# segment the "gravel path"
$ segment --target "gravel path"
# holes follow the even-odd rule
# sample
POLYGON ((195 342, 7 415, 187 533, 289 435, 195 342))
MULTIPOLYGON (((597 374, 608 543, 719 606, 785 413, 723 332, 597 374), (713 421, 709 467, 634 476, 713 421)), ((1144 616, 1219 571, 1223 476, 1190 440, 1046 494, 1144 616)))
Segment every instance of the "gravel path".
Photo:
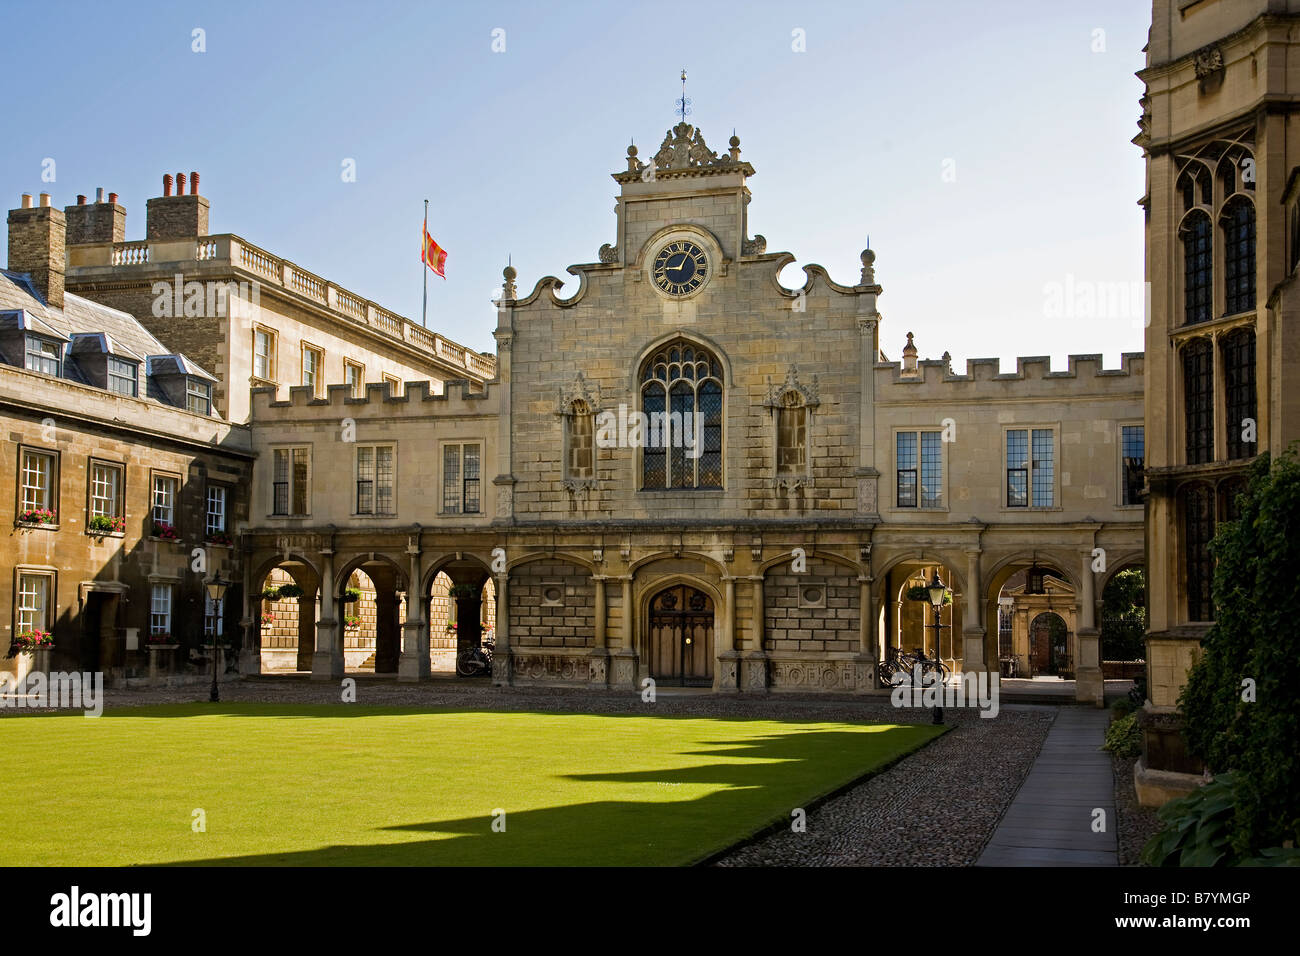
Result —
POLYGON ((974 864, 1033 762, 1056 714, 1053 708, 1004 709, 996 719, 982 719, 971 713, 948 718, 955 728, 923 749, 809 812, 806 833, 793 833, 786 827, 732 851, 716 863, 721 866, 784 865, 829 866, 962 866, 974 864))
POLYGON ((1118 816, 1119 866, 1141 866, 1140 854, 1147 840, 1161 828, 1156 809, 1141 807, 1138 802, 1134 782, 1134 769, 1137 758, 1127 758, 1113 757, 1115 784, 1115 802, 1118 816))

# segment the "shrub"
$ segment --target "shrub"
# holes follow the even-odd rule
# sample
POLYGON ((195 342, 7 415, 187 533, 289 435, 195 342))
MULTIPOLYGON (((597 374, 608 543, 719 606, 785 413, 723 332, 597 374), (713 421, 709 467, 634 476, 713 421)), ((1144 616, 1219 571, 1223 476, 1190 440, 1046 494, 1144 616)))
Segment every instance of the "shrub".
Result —
POLYGON ((266 586, 260 595, 263 600, 273 602, 279 600, 281 596, 281 589, 273 586, 266 586))
POLYGON ((125 531, 125 518, 105 515, 92 515, 86 524, 89 532, 96 534, 121 533, 125 531))
POLYGON ((360 588, 350 586, 345 589, 343 596, 344 603, 354 603, 360 600, 361 596, 361 592, 360 588))
POLYGON ((302 597, 304 593, 302 588, 295 583, 288 583, 278 587, 278 599, 290 599, 302 597))
POLYGON ((18 522, 26 524, 40 524, 55 523, 56 515, 53 510, 37 508, 35 509, 25 509, 18 512, 17 517, 18 522))
POLYGON ((1135 704, 1127 696, 1115 699, 1110 706, 1112 714, 1112 719, 1116 720, 1134 712, 1135 708, 1135 704))
POLYGON ((1142 735, 1137 713, 1129 713, 1112 721, 1106 731, 1103 745, 1103 749, 1118 757, 1125 758, 1136 757, 1141 751, 1142 735))
POLYGON ((1237 783, 1229 829, 1234 853, 1243 857, 1300 840, 1300 753, 1294 743, 1300 736, 1300 649, 1300 588, 1295 587, 1294 570, 1300 563, 1300 463, 1294 448, 1274 460, 1263 454, 1253 466, 1246 492, 1237 498, 1239 520, 1222 523, 1210 549, 1216 561, 1213 585, 1215 623, 1202 641, 1204 653, 1191 671, 1179 703, 1185 715, 1185 737, 1190 751, 1205 760, 1211 771, 1222 776, 1231 771, 1237 783), (1254 680, 1254 700, 1245 700, 1244 680, 1254 680))
POLYGON ((1231 773, 1224 773, 1185 797, 1170 801, 1158 811, 1158 817, 1165 827, 1149 840, 1142 852, 1142 862, 1152 866, 1201 866, 1229 865, 1232 860, 1230 827, 1234 809, 1236 781, 1231 773))

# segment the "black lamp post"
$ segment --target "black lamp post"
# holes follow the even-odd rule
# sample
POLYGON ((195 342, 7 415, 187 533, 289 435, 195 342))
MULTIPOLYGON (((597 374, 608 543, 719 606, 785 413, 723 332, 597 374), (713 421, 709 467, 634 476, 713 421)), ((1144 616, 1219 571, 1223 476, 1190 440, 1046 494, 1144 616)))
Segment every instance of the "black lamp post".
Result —
POLYGON ((941 657, 941 624, 940 613, 948 592, 947 588, 940 581, 936 569, 933 573, 932 581, 926 586, 929 600, 934 610, 935 646, 935 680, 938 687, 938 703, 933 711, 932 723, 936 725, 942 724, 944 720, 942 702, 943 687, 942 682, 941 657))
POLYGON ((210 702, 219 702, 218 679, 219 653, 218 642, 221 618, 225 615, 217 613, 219 608, 224 612, 222 604, 228 584, 218 572, 213 578, 206 583, 207 594, 212 603, 214 615, 212 642, 213 661, 212 666, 212 682, 210 690, 210 702))

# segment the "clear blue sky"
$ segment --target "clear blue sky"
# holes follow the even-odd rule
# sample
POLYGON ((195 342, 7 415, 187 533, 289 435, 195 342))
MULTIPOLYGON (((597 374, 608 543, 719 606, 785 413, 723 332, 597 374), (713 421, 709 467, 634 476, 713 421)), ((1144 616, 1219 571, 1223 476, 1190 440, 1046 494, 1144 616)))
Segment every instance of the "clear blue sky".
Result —
POLYGON ((0 152, 0 196, 11 209, 22 192, 50 191, 60 207, 102 185, 128 207, 127 238, 144 237, 144 202, 160 193, 162 173, 198 170, 212 207, 211 232, 233 232, 418 322, 421 298, 419 234, 423 198, 430 198, 430 232, 449 252, 447 282, 431 276, 429 326, 480 350, 493 350, 491 295, 511 254, 524 291, 545 275, 561 276, 615 238, 614 181, 631 138, 648 156, 671 125, 680 69, 687 67, 694 115, 711 148, 722 151, 734 127, 757 174, 751 181, 750 229, 798 260, 782 277, 796 286, 806 262, 822 263, 837 281, 855 283, 867 234, 877 254, 883 348, 895 360, 909 330, 924 356, 1002 356, 1104 352, 1107 366, 1142 346, 1140 322, 1129 316, 1052 318, 1046 304, 1047 283, 1137 283, 1142 279, 1142 156, 1133 144, 1150 5, 1137 0, 1088 2, 914 0, 910 2, 618 4, 267 2, 70 3, 5 1, 0 10, 0 62, 5 63, 6 148, 0 152), (56 182, 41 183, 42 160, 56 160, 56 182), (206 30, 206 53, 192 52, 193 29, 206 30), (355 159, 357 182, 341 181, 343 160, 355 159), (806 31, 806 53, 791 50, 794 29, 806 31), (493 29, 505 30, 505 53, 492 52, 493 29))

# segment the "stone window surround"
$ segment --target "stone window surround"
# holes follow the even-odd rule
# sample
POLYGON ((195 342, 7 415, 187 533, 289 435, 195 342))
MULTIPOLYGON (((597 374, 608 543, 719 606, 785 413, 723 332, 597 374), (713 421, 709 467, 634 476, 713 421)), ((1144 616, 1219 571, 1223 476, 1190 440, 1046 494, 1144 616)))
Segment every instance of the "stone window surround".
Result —
POLYGON ((300 344, 300 385, 307 385, 306 379, 307 371, 307 357, 309 353, 317 355, 317 363, 315 367, 315 379, 311 386, 314 397, 323 397, 324 391, 326 352, 324 348, 311 343, 303 339, 300 344))
POLYGON ((285 445, 275 445, 268 449, 270 453, 269 458, 271 465, 270 497, 267 517, 273 519, 289 519, 310 517, 312 508, 313 456, 314 446, 310 443, 296 443, 285 445), (300 514, 292 512, 293 498, 293 451, 307 450, 307 474, 304 492, 306 510, 300 514), (275 486, 277 482, 275 475, 275 464, 276 452, 284 452, 288 454, 288 468, 286 513, 275 512, 275 486))
POLYGON ((12 634, 16 635, 21 629, 19 621, 21 600, 20 594, 22 578, 26 576, 39 576, 47 579, 45 602, 45 630, 51 633, 58 614, 57 587, 58 569, 49 565, 19 564, 14 567, 12 586, 13 590, 12 613, 12 634))
POLYGON ((1145 507, 1142 501, 1125 504, 1124 499, 1126 480, 1124 461, 1123 438, 1123 428, 1128 427, 1142 427, 1144 432, 1143 437, 1144 462, 1145 461, 1146 449, 1145 422, 1141 419, 1135 420, 1120 420, 1115 423, 1116 432, 1117 458, 1116 464, 1117 484, 1117 496, 1115 502, 1115 507, 1128 510, 1141 510, 1145 507))
POLYGON ((483 436, 468 436, 461 438, 449 438, 438 441, 438 484, 437 482, 439 507, 436 516, 445 519, 481 518, 486 516, 485 477, 489 472, 487 457, 487 444, 483 436), (462 448, 466 445, 477 445, 479 449, 479 507, 477 511, 471 512, 464 511, 464 452, 462 448), (460 487, 458 498, 461 510, 453 512, 444 510, 443 503, 445 490, 445 448, 452 445, 461 446, 459 479, 460 487))
POLYGON ((385 517, 395 517, 399 512, 398 494, 400 486, 399 477, 399 442, 394 441, 360 442, 355 444, 353 456, 352 516, 364 518, 385 517), (378 511, 378 487, 377 454, 372 460, 372 466, 375 470, 372 489, 372 510, 368 512, 358 511, 359 499, 358 484, 360 480, 360 470, 359 453, 362 448, 377 449, 382 447, 392 448, 392 469, 391 510, 382 512, 378 511))
POLYGON ((149 536, 154 537, 152 525, 160 520, 164 520, 179 534, 177 514, 182 483, 182 476, 176 472, 160 469, 150 469, 149 490, 149 499, 148 503, 150 523, 149 536), (158 478, 170 478, 175 483, 172 492, 170 509, 171 513, 169 519, 160 519, 156 517, 156 482, 158 478))
POLYGON ((55 522, 37 527, 57 528, 61 518, 60 502, 61 452, 57 449, 49 449, 26 443, 19 443, 17 450, 17 469, 15 485, 15 516, 25 508, 23 497, 24 480, 23 476, 25 456, 29 454, 44 455, 51 460, 50 469, 47 507, 55 513, 55 522))
POLYGON ((93 494, 94 486, 94 470, 97 465, 116 469, 118 473, 117 499, 114 504, 114 509, 111 517, 125 517, 126 485, 126 467, 125 462, 92 455, 88 457, 86 492, 86 516, 88 521, 93 514, 94 498, 93 494))
POLYGON ((357 378, 357 385, 352 394, 354 398, 365 398, 365 365, 350 358, 344 358, 344 374, 343 378, 344 384, 348 384, 348 371, 353 368, 359 370, 359 374, 357 378))
POLYGON ((1063 470, 1061 456, 1061 422, 1008 422, 1001 425, 1002 440, 999 448, 1001 484, 999 510, 1005 514, 1017 514, 1031 512, 1048 512, 1064 510, 1061 501, 1061 478, 1063 470), (1022 507, 1007 505, 1007 465, 1006 461, 1007 433, 1016 430, 1027 431, 1028 449, 1030 464, 1027 476, 1028 505, 1022 507), (1033 506, 1032 441, 1032 431, 1050 429, 1053 435, 1053 504, 1049 506, 1033 506))
MULTIPOLYGON (((1173 284, 1173 307, 1170 311, 1175 327, 1190 329, 1203 328, 1215 321, 1231 317, 1226 312, 1226 295, 1225 242, 1222 228, 1224 215, 1230 201, 1243 197, 1256 207, 1255 189, 1246 189, 1239 164, 1233 164, 1236 168, 1233 193, 1226 194, 1222 174, 1223 162, 1229 154, 1255 159, 1255 144, 1246 138, 1251 130, 1243 130, 1234 135, 1226 134, 1215 138, 1192 151, 1181 167, 1174 170, 1174 186, 1176 198, 1184 177, 1191 175, 1195 199, 1192 207, 1179 213, 1174 231, 1178 253, 1173 284), (1209 217, 1211 242, 1211 320, 1184 327, 1185 305, 1183 270, 1182 238, 1185 223, 1199 211, 1209 217), (1201 191, 1199 172, 1208 174, 1212 192, 1210 204, 1205 203, 1201 191), (1221 153, 1217 156, 1203 155, 1201 151, 1221 146, 1221 153)), ((1259 289, 1256 289, 1256 309, 1240 314, 1253 316, 1260 305, 1259 289)), ((1257 256, 1259 238, 1257 234, 1256 247, 1257 256)))
POLYGON ((277 371, 279 352, 279 338, 278 331, 264 324, 255 322, 252 327, 252 377, 258 381, 262 381, 271 384, 277 384, 277 371), (266 376, 257 375, 257 339, 259 332, 269 337, 269 351, 266 376))
MULTIPOLYGON (((908 514, 926 513, 933 514, 945 514, 949 512, 949 495, 948 490, 950 457, 947 447, 950 443, 941 440, 940 505, 927 507, 921 504, 920 478, 921 432, 938 432, 942 435, 943 427, 938 425, 929 426, 925 425, 908 426, 896 425, 891 428, 889 447, 889 471, 894 477, 892 504, 886 511, 891 513, 908 514), (917 506, 899 506, 897 502, 897 437, 900 432, 917 434, 917 506)), ((1001 498, 1005 506, 1006 491, 1005 478, 1005 435, 1002 450, 1002 479, 1001 498)), ((1010 509, 1018 512, 1023 509, 1010 509)))

